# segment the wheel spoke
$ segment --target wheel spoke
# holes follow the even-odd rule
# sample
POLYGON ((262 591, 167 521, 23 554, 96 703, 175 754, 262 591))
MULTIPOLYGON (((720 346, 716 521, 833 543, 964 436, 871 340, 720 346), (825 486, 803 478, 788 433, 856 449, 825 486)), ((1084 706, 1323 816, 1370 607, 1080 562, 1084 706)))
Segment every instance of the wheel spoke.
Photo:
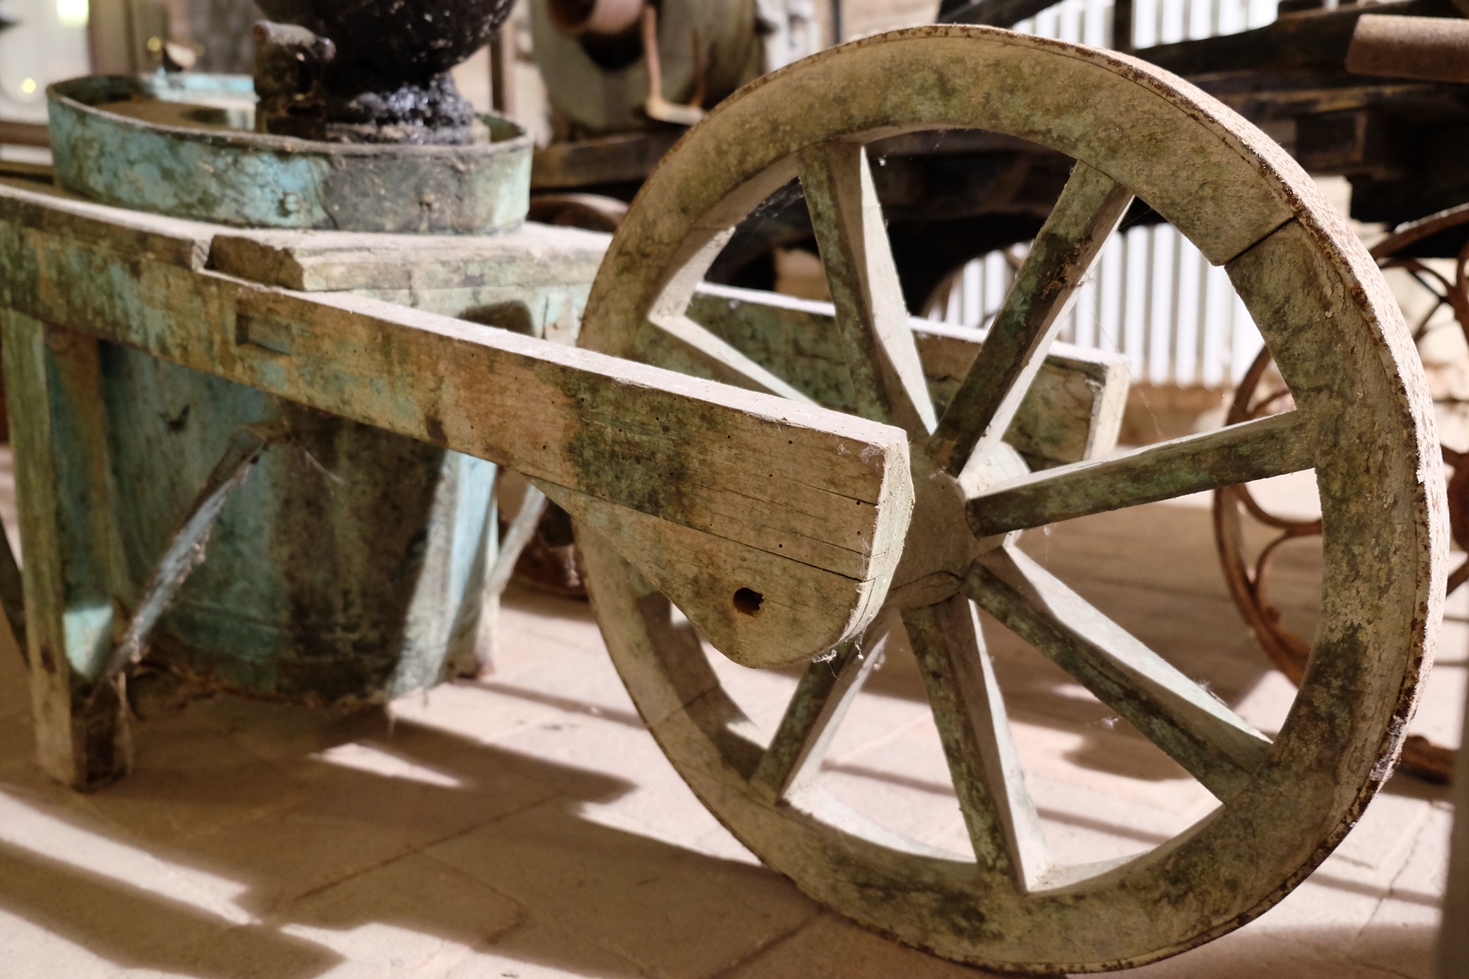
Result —
POLYGON ((1035 240, 971 370, 946 409, 931 442, 931 454, 950 474, 958 476, 972 455, 983 455, 1007 430, 1060 325, 1060 315, 1130 203, 1131 193, 1101 172, 1079 161, 1053 210, 1035 240))
POLYGON ((924 681, 977 861, 986 868, 1008 874, 1023 891, 1035 888, 1048 870, 1049 860, 1039 819, 1029 795, 1009 727, 1004 706, 972 604, 962 596, 954 596, 933 606, 903 611, 903 617, 924 681))
POLYGON ((637 345, 637 356, 652 365, 810 404, 814 401, 687 316, 656 314, 649 318, 647 328, 640 332, 637 345))
POLYGON ((928 435, 935 427, 936 417, 916 347, 864 147, 856 143, 830 142, 808 147, 799 155, 800 177, 836 311, 836 323, 841 336, 856 395, 858 412, 866 417, 901 426, 913 437, 928 435))
POLYGON ((978 605, 1053 661, 1193 775, 1218 798, 1226 801, 1243 787, 1266 759, 1271 742, 1217 699, 1115 623, 1017 549, 1003 546, 980 559, 972 569, 964 589, 978 605))
POLYGON ((1208 433, 1176 439, 1101 460, 1085 461, 1040 472, 973 496, 968 503, 969 524, 976 535, 986 536, 1175 497, 1313 468, 1314 450, 1311 428, 1293 411, 1237 424, 1208 433))
POLYGON ((841 719, 882 654, 891 631, 892 617, 885 614, 877 620, 861 638, 838 646, 832 658, 812 663, 800 681, 782 720, 751 781, 751 786, 767 800, 773 802, 796 790, 817 771, 841 719))

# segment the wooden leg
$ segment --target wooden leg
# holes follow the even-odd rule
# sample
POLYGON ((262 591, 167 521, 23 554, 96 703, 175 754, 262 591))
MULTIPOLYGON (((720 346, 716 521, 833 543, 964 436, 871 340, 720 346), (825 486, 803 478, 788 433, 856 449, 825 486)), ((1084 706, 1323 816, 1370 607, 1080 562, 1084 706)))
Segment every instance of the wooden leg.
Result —
MULTIPOLYGON (((1451 839, 1449 872, 1443 903, 1443 914, 1438 953, 1438 976, 1442 979, 1454 979, 1469 975, 1469 937, 1465 933, 1464 925, 1469 919, 1469 751, 1461 747, 1457 754, 1453 780, 1453 800, 1455 804, 1455 818, 1451 839)), ((1464 734, 1469 737, 1469 712, 1465 713, 1464 734)))
POLYGON ((108 573, 111 541, 104 426, 97 340, 87 335, 40 322, 11 311, 0 310, 0 335, 5 351, 4 368, 10 413, 22 547, 28 654, 39 765, 52 777, 77 789, 95 789, 129 771, 132 753, 125 709, 112 686, 92 690, 112 646, 114 613, 108 573))

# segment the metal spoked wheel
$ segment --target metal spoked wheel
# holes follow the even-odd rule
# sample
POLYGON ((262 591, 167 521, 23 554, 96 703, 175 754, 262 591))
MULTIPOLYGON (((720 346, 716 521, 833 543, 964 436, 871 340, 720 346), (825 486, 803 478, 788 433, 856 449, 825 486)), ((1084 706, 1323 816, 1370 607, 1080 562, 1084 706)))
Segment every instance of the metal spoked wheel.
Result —
MULTIPOLYGON (((761 368, 685 315, 700 279, 735 224, 789 181, 799 178, 817 234, 860 414, 907 430, 916 503, 901 562, 874 628, 807 667, 778 725, 762 731, 740 710, 669 599, 588 526, 578 526, 589 591, 610 652, 651 732, 701 800, 757 855, 817 899, 868 926, 949 959, 1015 972, 1097 971, 1141 964, 1199 945, 1260 915, 1304 878, 1345 834, 1392 767, 1441 610, 1447 542, 1431 404, 1410 337, 1375 265, 1288 156, 1228 110, 1170 75, 1111 53, 984 28, 930 27, 878 36, 831 50, 755 82, 719 106, 664 159, 620 227, 592 291, 580 343, 605 352, 704 373, 775 393, 800 389, 799 356, 761 368), (1313 468, 1323 506, 1324 583, 1321 622, 1300 690, 1279 733, 1268 738, 1022 552, 1015 532, 1080 516, 1313 468), (1002 439, 1054 333, 1059 312, 1136 193, 1232 275, 1294 395, 1294 409, 1117 457, 1029 473, 1002 439), (1014 135, 1066 153, 1078 162, 968 375, 941 412, 929 398, 899 291, 863 144, 902 131, 968 128, 1014 135), (1047 850, 974 609, 978 606, 1043 653, 1200 781, 1220 802, 1207 816, 1151 851, 1098 865, 1060 865, 1047 850), (904 630, 916 656, 973 852, 957 856, 897 835, 827 794, 817 771, 830 737, 867 676, 886 630, 904 630)), ((830 468, 813 460, 811 471, 771 473, 771 479, 825 485, 830 468)), ((734 657, 750 666, 791 665, 775 647, 734 657)), ((876 548, 879 542, 793 540, 782 546, 876 548)), ((758 617, 762 606, 735 592, 734 612, 758 617)), ((799 595, 764 594, 763 603, 799 603, 799 595)))

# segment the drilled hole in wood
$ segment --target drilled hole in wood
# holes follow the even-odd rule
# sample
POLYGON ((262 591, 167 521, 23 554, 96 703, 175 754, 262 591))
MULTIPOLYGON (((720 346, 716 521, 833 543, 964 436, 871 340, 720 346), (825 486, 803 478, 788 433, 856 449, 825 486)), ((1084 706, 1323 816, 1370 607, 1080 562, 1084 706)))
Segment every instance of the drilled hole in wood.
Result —
POLYGON ((753 616, 757 614, 763 602, 763 594, 748 588, 739 588, 733 596, 733 604, 737 611, 744 615, 753 616))

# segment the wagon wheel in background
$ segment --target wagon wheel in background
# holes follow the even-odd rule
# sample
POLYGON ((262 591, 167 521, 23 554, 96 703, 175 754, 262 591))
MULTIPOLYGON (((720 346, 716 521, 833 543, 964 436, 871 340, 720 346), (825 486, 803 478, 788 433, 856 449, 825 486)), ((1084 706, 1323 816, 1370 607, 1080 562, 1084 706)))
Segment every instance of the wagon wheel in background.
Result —
MULTIPOLYGON (((685 315, 698 282, 736 222, 797 177, 812 211, 860 413, 907 429, 917 503, 880 625, 807 668, 778 726, 763 732, 740 710, 658 583, 637 574, 589 524, 576 526, 590 593, 610 653, 651 732, 701 800, 751 850, 818 900, 875 929, 949 959, 1015 972, 1087 972, 1138 965, 1196 946, 1257 917, 1309 874, 1345 834, 1388 773, 1440 613, 1447 535, 1435 498, 1443 490, 1426 386, 1407 331, 1376 267, 1297 166, 1262 134, 1178 78, 1110 53, 986 28, 928 27, 873 37, 833 49, 757 81, 719 106, 662 161, 618 231, 593 288, 579 342, 595 349, 695 371, 772 392, 791 392, 801 372, 795 361, 764 370, 685 315), (1014 531, 1313 466, 1327 517, 1325 603, 1313 657, 1282 730, 1271 739, 1255 729, 1016 548, 1014 531), (1230 273, 1299 399, 1293 411, 1113 457, 1029 474, 1000 438, 1038 367, 1061 309, 1135 192, 1230 273), (919 367, 862 144, 899 131, 985 128, 1039 142, 1079 160, 967 379, 937 419, 919 367), (1049 857, 974 612, 975 604, 1037 648, 1176 761, 1221 801, 1211 814, 1153 851, 1100 865, 1058 866, 1049 857), (869 671, 884 629, 905 629, 918 661, 973 850, 965 858, 898 836, 826 794, 818 769, 830 736, 869 671)), ((764 604, 799 604, 799 595, 733 593, 730 614, 760 616, 764 604)), ((792 538, 782 547, 879 548, 885 543, 792 538)), ((737 659, 746 665, 795 665, 775 647, 737 659)))
MULTIPOLYGON (((1306 673, 1311 644, 1287 625, 1269 590, 1271 563, 1286 543, 1321 536, 1322 521, 1272 512, 1246 484, 1223 488, 1215 492, 1213 512, 1216 541, 1229 590, 1238 608, 1272 663, 1297 686, 1306 673), (1253 557, 1248 556, 1244 528, 1245 516, 1274 532, 1271 540, 1253 557)), ((1469 204, 1404 225, 1371 249, 1381 269, 1403 268, 1438 297, 1432 308, 1415 325, 1414 340, 1422 340, 1435 314, 1446 305, 1469 341, 1469 243, 1459 244, 1459 238, 1469 238, 1469 208, 1469 204), (1454 272, 1451 279, 1423 263, 1417 253, 1426 252, 1455 255, 1454 272)), ((1291 409, 1292 403, 1267 348, 1256 357, 1237 388, 1225 422, 1231 425, 1291 409)), ((1469 467, 1464 454, 1445 446, 1441 449, 1445 463, 1454 469, 1448 485, 1448 510, 1453 538, 1460 548, 1469 552, 1469 467)), ((1401 764, 1402 770, 1434 782, 1447 783, 1453 770, 1453 750, 1415 734, 1405 741, 1401 764)), ((1469 580, 1469 561, 1459 562, 1448 578, 1446 590, 1450 594, 1469 580)))

